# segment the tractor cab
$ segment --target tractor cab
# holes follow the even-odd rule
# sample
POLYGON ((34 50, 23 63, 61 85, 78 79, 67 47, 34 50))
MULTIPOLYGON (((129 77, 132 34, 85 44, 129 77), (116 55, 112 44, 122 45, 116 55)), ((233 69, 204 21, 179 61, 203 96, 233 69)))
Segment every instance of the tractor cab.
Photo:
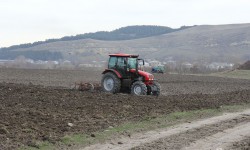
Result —
MULTIPOLYGON (((156 91, 151 87, 155 87, 156 83, 157 83, 157 86, 159 86, 158 83, 154 80, 154 76, 151 74, 142 70, 140 66, 140 65, 144 65, 144 60, 142 59, 138 59, 139 55, 123 54, 118 53, 120 54, 112 54, 108 55, 110 56, 107 69, 103 72, 102 86, 104 91, 108 92, 115 93, 119 92, 122 87, 127 86, 130 88, 133 88, 134 83, 140 83, 140 84, 142 88, 141 90, 140 87, 136 86, 138 91, 134 91, 131 89, 131 92, 137 95, 143 95, 152 93, 152 91, 156 91)), ((159 90, 156 92, 159 93, 159 90)), ((159 88, 161 87, 159 87, 155 88, 159 88)))
POLYGON ((142 61, 143 66, 144 64, 144 60, 140 59, 138 59, 139 55, 121 54, 111 54, 108 56, 110 56, 108 65, 108 69, 111 69, 118 72, 121 76, 123 79, 130 78, 131 76, 131 72, 138 73, 139 65, 142 61))

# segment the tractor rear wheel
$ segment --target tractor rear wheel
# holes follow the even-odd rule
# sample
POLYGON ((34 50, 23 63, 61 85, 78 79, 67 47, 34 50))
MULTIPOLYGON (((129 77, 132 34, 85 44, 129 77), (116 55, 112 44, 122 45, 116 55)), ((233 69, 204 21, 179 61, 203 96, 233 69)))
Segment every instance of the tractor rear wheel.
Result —
POLYGON ((105 74, 104 74, 102 78, 102 83, 101 81, 102 88, 104 92, 115 93, 116 93, 120 92, 121 86, 121 80, 114 74, 110 72, 109 72, 105 74))
POLYGON ((131 87, 131 94, 135 95, 139 95, 137 96, 142 95, 147 95, 147 86, 141 81, 137 81, 133 83, 131 87))

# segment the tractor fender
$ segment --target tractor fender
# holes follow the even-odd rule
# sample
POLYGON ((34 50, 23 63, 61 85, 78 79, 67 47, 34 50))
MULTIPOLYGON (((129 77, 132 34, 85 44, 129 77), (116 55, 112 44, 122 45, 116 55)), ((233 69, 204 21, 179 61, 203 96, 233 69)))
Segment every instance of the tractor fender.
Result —
POLYGON ((117 71, 113 69, 104 69, 106 70, 101 73, 104 74, 108 72, 112 72, 117 75, 118 78, 122 78, 121 74, 117 71))

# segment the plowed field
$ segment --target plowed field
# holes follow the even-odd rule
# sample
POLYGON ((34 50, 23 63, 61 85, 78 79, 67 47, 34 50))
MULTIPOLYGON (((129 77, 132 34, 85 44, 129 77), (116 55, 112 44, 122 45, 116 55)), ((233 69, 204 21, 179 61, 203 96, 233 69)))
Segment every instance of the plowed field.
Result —
POLYGON ((137 121, 149 116, 155 116, 178 111, 194 110, 204 108, 217 108, 222 105, 250 103, 250 81, 246 80, 228 79, 212 77, 183 76, 179 75, 156 75, 160 82, 164 93, 160 97, 144 96, 138 97, 125 94, 115 94, 115 95, 103 93, 99 91, 91 92, 83 92, 72 90, 69 88, 74 82, 81 81, 85 81, 98 82, 101 77, 101 71, 68 71, 46 70, 0 69, 0 149, 14 149, 23 145, 32 145, 34 140, 48 141, 52 143, 58 141, 64 136, 73 133, 83 133, 90 134, 96 131, 104 130, 110 126, 115 126, 130 121, 137 121))

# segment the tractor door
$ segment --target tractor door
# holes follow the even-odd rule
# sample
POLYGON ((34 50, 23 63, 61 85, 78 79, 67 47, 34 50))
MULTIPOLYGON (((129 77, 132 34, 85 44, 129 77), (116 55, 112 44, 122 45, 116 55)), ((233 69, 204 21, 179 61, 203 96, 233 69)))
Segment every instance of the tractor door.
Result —
POLYGON ((116 64, 117 68, 116 68, 118 72, 122 75, 122 78, 128 78, 127 65, 127 60, 126 59, 128 58, 124 57, 118 57, 117 60, 117 66, 116 64))
POLYGON ((116 71, 117 57, 110 57, 108 65, 109 70, 110 69, 115 69, 116 71))

